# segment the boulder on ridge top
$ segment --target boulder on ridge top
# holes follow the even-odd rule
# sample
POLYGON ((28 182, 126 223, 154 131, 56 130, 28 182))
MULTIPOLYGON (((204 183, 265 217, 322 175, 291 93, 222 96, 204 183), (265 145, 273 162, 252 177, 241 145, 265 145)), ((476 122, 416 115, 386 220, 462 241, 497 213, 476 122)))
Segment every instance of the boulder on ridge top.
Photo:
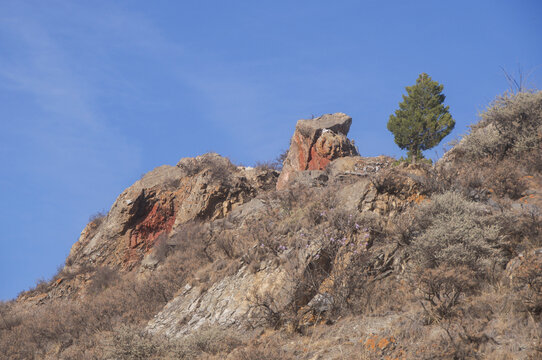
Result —
POLYGON ((333 114, 326 114, 314 119, 304 120, 299 120, 296 125, 296 128, 291 140, 288 154, 284 162, 282 171, 277 183, 277 190, 284 189, 291 179, 293 174, 298 171, 311 170, 323 170, 333 160, 341 157, 358 155, 358 151, 354 145, 346 136, 350 128, 352 118, 343 113, 337 113, 333 114))

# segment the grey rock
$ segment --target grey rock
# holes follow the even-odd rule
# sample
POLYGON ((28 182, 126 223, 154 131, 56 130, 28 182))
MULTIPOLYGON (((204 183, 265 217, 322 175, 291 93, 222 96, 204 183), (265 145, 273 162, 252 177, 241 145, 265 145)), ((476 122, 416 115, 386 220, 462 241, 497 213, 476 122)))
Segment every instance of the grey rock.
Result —
POLYGON ((339 134, 347 135, 349 131, 352 121, 351 117, 343 113, 336 113, 334 114, 326 114, 319 117, 315 119, 309 119, 299 120, 296 125, 296 129, 297 129, 304 135, 308 137, 312 138, 316 132, 323 130, 329 130, 339 134))
POLYGON ((165 335, 169 337, 181 337, 202 327, 211 325, 240 330, 264 326, 266 319, 261 307, 258 306, 258 297, 262 299, 267 298, 272 299, 274 307, 279 310, 286 306, 291 298, 292 290, 295 284, 291 281, 292 277, 284 268, 267 266, 264 271, 252 273, 246 267, 242 267, 235 275, 229 276, 215 283, 206 292, 201 286, 185 287, 182 292, 172 300, 148 323, 147 331, 165 335))

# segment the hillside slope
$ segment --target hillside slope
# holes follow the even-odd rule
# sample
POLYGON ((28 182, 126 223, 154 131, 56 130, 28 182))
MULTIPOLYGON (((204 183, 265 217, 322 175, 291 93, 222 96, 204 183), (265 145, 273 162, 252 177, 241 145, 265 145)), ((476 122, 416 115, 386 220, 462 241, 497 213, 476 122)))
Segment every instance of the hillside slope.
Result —
POLYGON ((54 278, 19 296, 16 301, 0 304, 0 351, 11 359, 437 359, 534 359, 542 357, 542 247, 540 213, 542 202, 542 92, 506 95, 495 100, 470 132, 435 165, 397 163, 391 157, 362 158, 347 136, 352 118, 340 113, 298 122, 282 172, 265 165, 254 168, 237 167, 215 153, 183 159, 175 166, 162 166, 150 172, 120 195, 107 215, 90 221, 71 251, 65 266, 54 278))

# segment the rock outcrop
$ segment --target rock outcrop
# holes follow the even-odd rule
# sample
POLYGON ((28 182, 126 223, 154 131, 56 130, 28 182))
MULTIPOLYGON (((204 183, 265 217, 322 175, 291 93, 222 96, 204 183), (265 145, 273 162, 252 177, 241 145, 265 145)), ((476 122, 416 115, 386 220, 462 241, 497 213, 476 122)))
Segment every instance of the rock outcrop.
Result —
POLYGON ((350 128, 352 118, 343 113, 337 113, 333 114, 327 114, 314 119, 304 120, 299 120, 296 125, 296 128, 291 140, 288 155, 284 162, 282 171, 277 183, 277 190, 284 189, 298 171, 311 170, 323 170, 333 160, 341 157, 358 155, 358 151, 353 144, 346 136, 350 128))
POLYGON ((237 206, 251 200, 259 191, 273 187, 278 174, 274 171, 235 167, 229 160, 218 155, 210 153, 194 158, 184 158, 175 166, 161 166, 148 173, 119 196, 105 218, 90 222, 83 231, 80 238, 72 247, 67 263, 73 266, 90 263, 96 266, 105 266, 129 269, 134 267, 152 247, 157 238, 162 234, 168 234, 179 225, 191 220, 211 220, 223 217, 237 206))
POLYGON ((270 265, 254 274, 245 267, 241 268, 238 272, 219 281, 206 290, 200 286, 191 286, 187 284, 180 294, 166 305, 163 310, 152 319, 146 328, 151 332, 162 334, 171 337, 178 337, 188 334, 206 326, 217 326, 242 331, 266 325, 266 314, 258 304, 256 299, 263 299, 267 296, 281 304, 273 303, 281 311, 291 300, 291 294, 294 287, 291 274, 288 274, 284 268, 270 265))
MULTIPOLYGON (((352 118, 340 113, 298 122, 281 174, 271 169, 237 167, 215 153, 181 160, 176 166, 159 166, 120 194, 107 215, 91 220, 72 249, 65 267, 53 278, 20 295, 16 303, 0 305, 0 351, 7 358, 79 359, 83 353, 89 358, 212 358, 237 359, 283 358, 310 359, 366 358, 478 358, 540 358, 540 325, 542 318, 542 263, 541 232, 542 185, 540 141, 534 147, 502 153, 503 158, 488 156, 487 129, 471 134, 434 166, 424 162, 408 164, 386 156, 361 157, 347 135, 352 118)), ((524 110, 512 117, 523 120, 524 110)))
MULTIPOLYGON (((203 328, 216 326, 233 331, 247 331, 262 328, 268 320, 270 308, 276 313, 283 312, 288 305, 295 303, 301 307, 298 313, 301 326, 307 326, 324 312, 330 311, 334 298, 326 292, 334 286, 334 279, 339 278, 346 267, 351 266, 352 248, 365 249, 369 239, 358 235, 343 243, 333 259, 324 255, 328 251, 326 242, 318 237, 327 230, 314 223, 311 229, 306 229, 307 233, 299 236, 308 240, 304 246, 279 247, 276 260, 255 261, 247 254, 240 262, 240 268, 232 274, 225 276, 210 286, 196 282, 188 285, 150 321, 147 327, 149 332, 170 337, 181 337, 203 328), (326 268, 330 276, 317 280, 308 273, 315 268, 326 268), (303 287, 298 284, 308 275, 315 291, 302 294, 303 287)), ((373 183, 378 176, 392 169, 392 159, 385 156, 366 158, 356 156, 333 160, 329 165, 329 178, 325 184, 336 187, 334 194, 337 203, 336 214, 372 214, 373 219, 379 218, 379 214, 388 214, 410 205, 418 191, 417 187, 409 183, 396 195, 382 194, 373 183)), ((211 222, 212 227, 220 227, 222 236, 231 235, 237 242, 255 232, 254 225, 261 226, 272 219, 274 227, 282 228, 287 220, 281 216, 283 204, 277 198, 266 201, 257 198, 239 206, 225 218, 211 222)), ((370 265, 375 274, 388 275, 394 267, 398 267, 397 247, 392 243, 375 245, 373 249, 376 253, 370 265)), ((395 180, 406 182, 411 180, 407 177, 415 174, 417 169, 401 169, 403 177, 395 180)), ((254 250, 264 245, 265 236, 264 232, 255 237, 261 243, 254 250)), ((319 186, 315 191, 321 194, 324 188, 319 186)))

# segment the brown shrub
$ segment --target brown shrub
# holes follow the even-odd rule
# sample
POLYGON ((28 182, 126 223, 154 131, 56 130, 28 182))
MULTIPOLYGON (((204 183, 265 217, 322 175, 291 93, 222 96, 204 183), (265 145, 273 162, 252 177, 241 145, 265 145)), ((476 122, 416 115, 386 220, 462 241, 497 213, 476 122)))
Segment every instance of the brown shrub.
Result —
POLYGON ((431 201, 421 206, 417 211, 414 225, 415 229, 411 231, 414 237, 408 250, 412 257, 414 267, 418 269, 431 268, 436 268, 441 265, 458 266, 464 266, 472 270, 479 276, 483 277, 487 270, 495 263, 503 264, 505 260, 498 246, 503 239, 500 227, 490 221, 490 218, 481 205, 468 200, 456 191, 433 196, 431 201))
POLYGON ((98 226, 100 226, 106 218, 108 214, 108 212, 104 210, 95 213, 90 216, 89 217, 89 223, 94 223, 98 226))
POLYGON ((263 170, 268 171, 272 170, 276 171, 280 171, 282 167, 282 163, 280 163, 275 160, 273 161, 259 161, 255 163, 254 167, 259 170, 263 170))
POLYGON ((231 162, 228 158, 220 156, 215 153, 208 153, 193 159, 184 159, 177 165, 185 171, 189 177, 200 173, 204 171, 213 179, 220 182, 225 183, 229 182, 234 172, 237 171, 237 167, 231 163, 231 162))
POLYGON ((515 94, 507 93, 497 98, 481 116, 481 121, 471 127, 471 132, 461 141, 459 149, 464 157, 472 160, 487 157, 502 159, 507 155, 524 153, 538 148, 541 142, 542 118, 542 92, 520 92, 515 94))
POLYGON ((438 321, 452 317, 456 315, 456 307, 463 296, 470 294, 478 288, 479 284, 475 279, 475 275, 472 270, 464 266, 456 267, 452 268, 444 266, 440 266, 434 269, 425 269, 419 277, 416 277, 416 286, 424 302, 430 306, 423 306, 427 313, 433 320, 438 321))
POLYGON ((519 268, 515 271, 514 282, 514 288, 517 293, 519 300, 520 309, 529 313, 536 319, 540 319, 542 314, 542 254, 541 256, 542 250, 538 250, 539 254, 535 251, 525 257, 519 268))
POLYGON ((219 353, 228 353, 243 344, 243 343, 237 334, 233 331, 224 330, 217 327, 207 327, 198 329, 198 330, 184 339, 184 342, 187 347, 197 350, 197 351, 215 355, 219 353))
POLYGON ((118 270, 107 267, 99 267, 97 269, 92 277, 91 283, 87 289, 88 293, 93 295, 97 294, 111 286, 119 280, 118 270))
POLYGON ((509 158, 502 160, 486 158, 478 162, 472 162, 458 163, 456 169, 453 173, 445 174, 441 173, 441 176, 448 176, 448 179, 442 180, 448 183, 450 188, 459 190, 472 199, 476 201, 485 201, 493 195, 502 198, 507 197, 514 200, 520 198, 528 187, 523 177, 525 173, 521 167, 517 160, 509 158))
POLYGON ((262 360, 286 360, 295 358, 292 354, 288 354, 282 347, 282 343, 278 340, 274 338, 266 339, 260 341, 255 341, 244 347, 238 349, 238 350, 235 354, 237 359, 246 360, 251 360, 255 359, 262 360))

